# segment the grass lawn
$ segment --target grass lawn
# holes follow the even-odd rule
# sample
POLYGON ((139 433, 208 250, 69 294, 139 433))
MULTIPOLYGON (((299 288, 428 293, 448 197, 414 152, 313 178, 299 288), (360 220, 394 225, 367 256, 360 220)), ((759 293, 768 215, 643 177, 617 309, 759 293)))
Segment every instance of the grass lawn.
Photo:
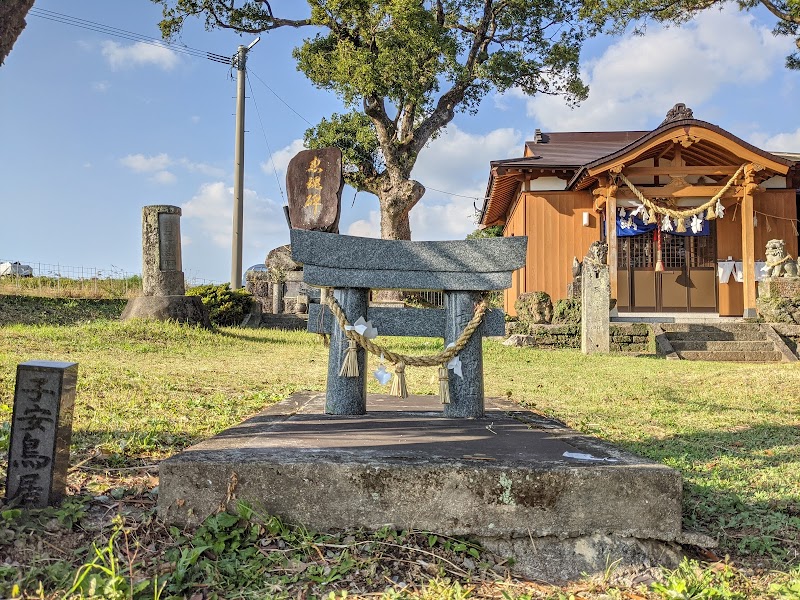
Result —
MULTIPOLYGON (((161 525, 153 514, 158 461, 249 416, 299 389, 323 390, 328 354, 317 336, 293 331, 223 329, 211 332, 171 324, 102 321, 56 326, 0 325, 0 417, 4 422, 0 444, 6 453, 16 364, 33 359, 76 361, 80 363, 69 499, 61 508, 22 514, 14 509, 0 509, 0 596, 64 597, 72 587, 74 597, 154 598, 156 589, 165 585, 160 597, 212 598, 215 588, 223 598, 311 597, 334 590, 370 590, 387 598, 750 598, 800 598, 800 368, 790 364, 748 365, 675 361, 618 355, 586 357, 576 351, 537 351, 485 341, 486 394, 506 397, 571 426, 678 469, 685 476, 684 524, 719 539, 718 555, 730 557, 729 564, 701 570, 688 566, 652 587, 608 580, 581 583, 566 589, 504 580, 500 566, 464 542, 416 532, 320 534, 284 524, 266 515, 218 515, 198 531, 182 532, 161 525), (415 591, 401 591, 402 573, 413 580, 415 591), (718 595, 690 595, 692 585, 718 595), (474 571, 464 566, 471 555, 479 565, 474 571)), ((386 344, 408 354, 427 354, 442 348, 435 340, 392 339, 386 344)), ((408 369, 408 383, 411 393, 436 394, 429 369, 408 369)), ((373 380, 369 391, 386 391, 373 380)))

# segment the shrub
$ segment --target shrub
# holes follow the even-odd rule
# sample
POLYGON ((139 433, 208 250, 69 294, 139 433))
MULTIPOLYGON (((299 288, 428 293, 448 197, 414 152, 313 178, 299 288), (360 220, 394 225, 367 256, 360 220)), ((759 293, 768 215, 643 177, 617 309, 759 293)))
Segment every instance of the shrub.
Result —
POLYGON ((194 287, 186 291, 187 296, 199 296, 202 302, 209 312, 209 318, 213 324, 221 326, 234 326, 239 324, 250 310, 252 301, 252 296, 245 289, 231 290, 229 283, 219 285, 213 284, 194 287))
POLYGON ((488 227, 481 229, 477 229, 471 233, 467 235, 467 239, 479 239, 497 237, 502 237, 504 228, 501 224, 497 226, 488 227))
POLYGON ((528 292, 520 295, 515 302, 515 307, 519 320, 526 325, 541 324, 546 324, 552 322, 553 312, 553 306, 550 296, 544 292, 528 292))
POLYGON ((555 302, 553 310, 553 323, 558 324, 577 324, 581 322, 581 300, 576 297, 571 299, 562 299, 555 302))

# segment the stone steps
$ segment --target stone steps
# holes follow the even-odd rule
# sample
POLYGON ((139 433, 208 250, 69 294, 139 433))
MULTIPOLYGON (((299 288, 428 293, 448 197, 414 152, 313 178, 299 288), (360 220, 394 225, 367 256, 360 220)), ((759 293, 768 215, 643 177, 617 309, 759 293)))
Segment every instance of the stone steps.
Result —
POLYGON ((785 356, 758 323, 718 323, 714 324, 664 323, 661 327, 672 349, 681 359, 690 360, 745 362, 781 362, 785 356))
POLYGON ((307 326, 307 319, 295 315, 285 314, 262 314, 261 318, 260 327, 267 328, 289 330, 306 330, 307 326))
POLYGON ((739 333, 724 331, 696 331, 698 332, 685 331, 673 332, 665 330, 665 332, 670 341, 763 341, 766 339, 763 333, 757 330, 751 331, 744 331, 739 333))
POLYGON ((661 328, 668 333, 682 333, 689 332, 693 333, 704 332, 725 332, 738 334, 756 331, 760 331, 758 324, 752 323, 740 323, 742 322, 730 323, 721 322, 713 324, 705 323, 661 323, 661 328))
POLYGON ((672 340, 671 343, 675 352, 692 351, 711 351, 715 352, 720 351, 755 352, 774 352, 774 344, 770 341, 735 341, 693 340, 672 340))
POLYGON ((681 358, 685 360, 719 361, 740 362, 781 362, 782 358, 782 354, 778 351, 766 352, 715 351, 682 351, 678 353, 681 358))

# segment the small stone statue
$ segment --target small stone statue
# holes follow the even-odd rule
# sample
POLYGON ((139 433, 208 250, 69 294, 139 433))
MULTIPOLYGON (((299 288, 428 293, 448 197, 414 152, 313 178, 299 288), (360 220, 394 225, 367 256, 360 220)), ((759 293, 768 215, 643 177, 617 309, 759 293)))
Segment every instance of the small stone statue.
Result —
POLYGON ((774 239, 767 242, 766 247, 766 264, 765 271, 767 277, 798 277, 798 266, 791 256, 786 253, 784 240, 774 239))
POLYGON ((590 246, 584 259, 584 263, 588 263, 595 266, 607 264, 608 246, 607 242, 595 241, 590 246))
POLYGON ((571 271, 573 279, 567 286, 567 299, 580 299, 582 286, 582 264, 577 257, 573 257, 573 261, 571 271))

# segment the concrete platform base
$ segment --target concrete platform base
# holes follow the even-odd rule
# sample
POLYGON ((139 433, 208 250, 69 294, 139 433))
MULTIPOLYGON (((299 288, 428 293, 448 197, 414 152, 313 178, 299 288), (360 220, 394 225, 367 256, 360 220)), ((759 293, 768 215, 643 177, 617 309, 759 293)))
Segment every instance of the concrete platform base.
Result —
POLYGON ((200 326, 210 329, 211 325, 207 310, 198 296, 142 296, 131 298, 128 302, 120 318, 124 321, 133 318, 138 318, 164 321, 169 320, 200 326))
POLYGON ((690 541, 681 530, 682 479, 677 471, 622 451, 502 400, 488 400, 484 419, 444 419, 437 397, 414 396, 404 400, 387 396, 369 396, 366 416, 323 415, 325 394, 302 392, 250 419, 161 463, 159 509, 163 519, 178 524, 197 524, 224 505, 243 499, 271 514, 321 530, 357 528, 377 529, 385 525, 469 537, 502 554, 515 556, 518 571, 525 576, 557 582, 579 577, 583 573, 602 572, 610 562, 621 558, 623 566, 674 564, 681 554, 677 543, 690 541))

